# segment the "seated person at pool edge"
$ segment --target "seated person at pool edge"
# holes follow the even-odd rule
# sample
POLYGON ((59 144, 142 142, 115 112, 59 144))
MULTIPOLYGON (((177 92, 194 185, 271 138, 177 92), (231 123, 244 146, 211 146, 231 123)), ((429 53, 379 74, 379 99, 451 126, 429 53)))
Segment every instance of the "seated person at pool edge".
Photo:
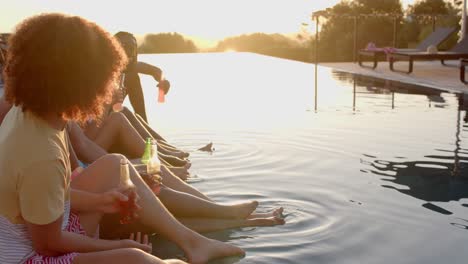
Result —
MULTIPOLYGON (((113 204, 126 198, 114 189, 119 185, 119 162, 123 157, 119 155, 106 155, 92 164, 71 182, 68 137, 64 130, 67 120, 83 121, 100 115, 102 111, 101 103, 107 100, 112 88, 109 84, 119 75, 126 59, 124 53, 114 39, 97 25, 83 19, 56 14, 48 14, 29 18, 20 24, 11 39, 5 70, 5 99, 14 105, 4 119, 0 128, 0 215, 2 222, 0 228, 1 238, 9 237, 8 241, 0 239, 0 259, 5 263, 116 263, 163 263, 165 262, 143 251, 152 250, 145 239, 111 241, 93 238, 102 214, 116 210, 113 204), (80 89, 80 97, 73 96, 80 89), (74 213, 68 214, 68 205, 74 213), (44 47, 37 53, 37 46, 44 47)), ((140 219, 158 233, 172 240, 182 248, 191 263, 205 263, 211 259, 224 256, 243 254, 241 249, 221 242, 205 238, 185 227, 172 217, 145 184, 131 165, 130 175, 139 196, 140 219)))
MULTIPOLYGON (((234 218, 239 217, 243 218, 242 215, 236 214, 234 208, 230 209, 232 207, 226 206, 222 206, 210 203, 212 201, 207 201, 206 196, 201 195, 199 192, 195 194, 197 194, 206 200, 205 201, 194 199, 183 195, 181 196, 177 196, 181 199, 170 199, 173 195, 177 195, 177 193, 172 192, 168 189, 164 187, 164 193, 162 199, 169 194, 169 201, 173 200, 174 201, 180 200, 186 197, 189 199, 186 205, 194 205, 194 204, 189 201, 195 201, 195 205, 191 210, 186 209, 184 210, 179 206, 175 208, 169 204, 167 205, 174 209, 177 215, 182 214, 184 216, 190 215, 200 217, 210 217, 210 219, 217 216, 223 215, 223 218, 234 218), (196 206, 196 204, 200 204, 202 207, 196 206), (195 208, 199 208, 198 212, 196 212, 195 208), (193 215, 192 211, 196 213, 193 215), (177 213, 177 209, 180 213, 177 213), (204 211, 207 213, 202 213, 204 211), (202 208, 205 208, 203 211, 202 208)), ((249 219, 242 220, 242 219, 234 221, 222 221, 218 220, 214 223, 216 223, 217 228, 222 228, 242 226, 261 225, 271 225, 285 223, 281 219, 275 218, 271 212, 266 214, 253 214, 249 216, 247 215, 249 219), (274 217, 271 219, 265 219, 265 218, 274 217)), ((206 220, 205 223, 210 223, 210 221, 206 220)), ((3 101, 2 106, 7 102, 3 101)), ((205 224, 205 226, 210 226, 209 224, 205 224)))
MULTIPOLYGON (((147 118, 145 109, 143 92, 139 76, 139 73, 150 75, 158 82, 158 86, 167 93, 170 87, 170 82, 163 78, 163 74, 161 69, 157 67, 137 60, 137 45, 136 38, 130 33, 121 31, 114 35, 121 45, 125 52, 128 58, 128 64, 124 71, 125 77, 125 81, 124 85, 129 96, 130 102, 136 114, 140 116, 147 123, 147 118)), ((163 138, 157 138, 158 140, 163 138)))
MULTIPOLYGON (((235 205, 221 205, 214 202, 208 197, 193 187, 182 181, 171 172, 166 166, 161 165, 163 185, 159 194, 157 194, 163 203, 174 215, 182 217, 181 221, 196 231, 213 231, 227 228, 247 226, 259 226, 284 224, 284 220, 281 218, 282 208, 278 208, 267 213, 255 213, 253 211, 257 205, 247 203, 235 205), (190 221, 185 217, 191 217, 190 221)), ((69 133, 71 142, 71 149, 72 153, 75 145, 84 145, 78 141, 89 141, 85 144, 88 152, 92 153, 93 160, 86 160, 91 163, 106 155, 107 152, 86 138, 80 128, 73 121, 67 125, 67 132, 69 133)), ((0 105, 0 109, 4 104, 9 105, 3 101, 0 105)), ((79 162, 71 162, 77 164, 79 162)), ((8 109, 3 110, 8 112, 8 109)))

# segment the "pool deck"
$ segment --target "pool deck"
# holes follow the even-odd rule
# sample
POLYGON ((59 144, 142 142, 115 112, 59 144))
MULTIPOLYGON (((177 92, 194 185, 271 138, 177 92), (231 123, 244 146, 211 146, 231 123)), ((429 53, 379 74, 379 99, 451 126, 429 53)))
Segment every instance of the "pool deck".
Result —
MULTIPOLYGON (((414 69, 413 73, 409 74, 397 72, 392 72, 389 68, 389 63, 384 61, 379 63, 375 70, 361 67, 356 63, 349 62, 337 63, 320 63, 321 66, 329 67, 341 71, 378 78, 397 81, 429 87, 455 93, 463 93, 468 94, 468 85, 463 84, 460 80, 459 75, 459 61, 450 61, 446 64, 450 66, 444 66, 438 61, 416 61, 414 64, 414 69)), ((408 67, 408 62, 399 62, 395 64, 397 69, 403 70, 408 67)), ((370 61, 365 64, 370 66, 370 61)))

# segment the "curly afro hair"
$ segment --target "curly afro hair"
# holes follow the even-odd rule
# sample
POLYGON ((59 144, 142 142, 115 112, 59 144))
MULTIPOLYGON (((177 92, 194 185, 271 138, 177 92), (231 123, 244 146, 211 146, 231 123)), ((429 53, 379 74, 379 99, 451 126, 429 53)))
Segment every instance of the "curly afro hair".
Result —
POLYGON ((116 39, 103 29, 94 23, 79 17, 60 14, 43 14, 26 19, 18 25, 15 32, 9 39, 9 48, 4 69, 5 83, 5 97, 7 101, 22 108, 23 111, 29 111, 41 117, 51 114, 56 114, 65 119, 82 122, 90 118, 98 118, 102 115, 105 104, 110 102, 112 91, 115 82, 127 64, 127 57, 116 39))

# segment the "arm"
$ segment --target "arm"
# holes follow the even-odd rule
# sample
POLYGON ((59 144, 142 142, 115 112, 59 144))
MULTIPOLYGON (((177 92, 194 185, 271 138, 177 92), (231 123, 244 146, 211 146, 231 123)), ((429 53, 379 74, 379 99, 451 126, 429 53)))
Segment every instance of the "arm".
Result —
POLYGON ((153 76, 153 77, 158 83, 158 87, 162 89, 165 93, 166 94, 168 93, 170 86, 170 82, 164 78, 163 74, 161 69, 155 66, 142 62, 137 62, 136 67, 138 73, 141 73, 153 76))
POLYGON ((90 252, 106 250, 125 247, 131 247, 142 248, 128 241, 110 241, 93 239, 83 235, 67 232, 61 230, 67 187, 66 169, 63 162, 52 159, 36 162, 25 168, 21 174, 18 186, 19 202, 19 207, 34 248, 38 253, 47 256, 55 256, 71 252, 90 252), (27 175, 34 175, 34 177, 24 177, 27 175), (41 191, 36 191, 39 187, 41 191))
POLYGON ((84 133, 80 126, 74 122, 69 122, 69 131, 70 141, 74 150, 76 150, 77 156, 81 158, 84 162, 93 162, 99 158, 107 154, 107 152, 98 145, 88 138, 84 133))
POLYGON ((120 207, 119 202, 124 202, 128 200, 127 197, 117 190, 113 190, 103 193, 93 193, 85 191, 74 189, 70 189, 71 207, 73 211, 78 213, 85 212, 110 213, 116 213, 120 211, 120 207))
MULTIPOLYGON (((79 167, 79 164, 78 159, 71 143, 71 141, 69 141, 69 145, 70 159, 71 170, 73 171, 79 167)), ((67 125, 68 135, 69 133, 69 125, 67 125)))
POLYGON ((52 223, 44 225, 38 225, 30 223, 26 223, 30 235, 32 240, 35 251, 41 255, 46 256, 56 256, 65 254, 71 252, 81 252, 79 253, 102 251, 126 247, 123 245, 129 242, 121 241, 111 241, 95 239, 83 235, 67 232, 61 230, 62 216, 52 223))
POLYGON ((163 79, 163 74, 161 69, 155 66, 142 62, 138 61, 140 62, 137 62, 136 67, 137 72, 140 73, 153 76, 154 79, 159 82, 163 79))

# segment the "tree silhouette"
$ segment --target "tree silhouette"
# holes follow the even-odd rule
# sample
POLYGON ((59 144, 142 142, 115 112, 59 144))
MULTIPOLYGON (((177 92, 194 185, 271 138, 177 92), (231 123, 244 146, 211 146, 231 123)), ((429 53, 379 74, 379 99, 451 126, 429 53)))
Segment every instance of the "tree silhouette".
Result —
POLYGON ((158 34, 149 34, 145 36, 144 41, 139 47, 139 53, 193 53, 198 51, 198 50, 194 43, 190 40, 185 39, 183 36, 177 33, 162 33, 158 34))

